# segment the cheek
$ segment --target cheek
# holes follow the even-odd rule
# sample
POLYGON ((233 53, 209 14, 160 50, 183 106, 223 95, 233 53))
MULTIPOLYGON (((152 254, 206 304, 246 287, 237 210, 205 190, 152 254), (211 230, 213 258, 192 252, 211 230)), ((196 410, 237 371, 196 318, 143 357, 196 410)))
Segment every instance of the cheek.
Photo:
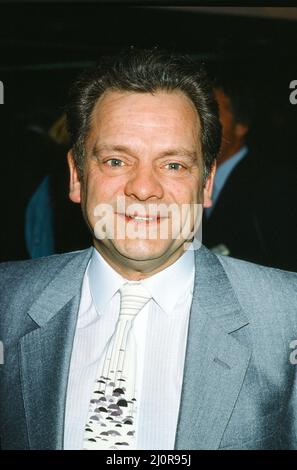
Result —
POLYGON ((88 178, 87 185, 87 194, 88 204, 93 203, 97 204, 101 202, 106 203, 112 203, 116 197, 118 195, 123 193, 124 182, 122 178, 115 178, 117 177, 109 178, 101 174, 93 174, 88 178))
POLYGON ((179 204, 185 203, 198 202, 199 196, 199 187, 201 186, 197 178, 192 177, 182 181, 172 181, 167 185, 166 189, 166 193, 171 195, 171 198, 179 204))

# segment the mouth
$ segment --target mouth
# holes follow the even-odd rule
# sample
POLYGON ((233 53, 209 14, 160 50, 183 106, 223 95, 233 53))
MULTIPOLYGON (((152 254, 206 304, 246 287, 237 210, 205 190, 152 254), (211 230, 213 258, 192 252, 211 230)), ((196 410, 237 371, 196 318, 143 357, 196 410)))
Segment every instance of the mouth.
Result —
POLYGON ((160 217, 159 215, 155 216, 137 215, 138 214, 133 215, 117 213, 115 214, 118 215, 124 218, 126 222, 130 222, 146 224, 159 223, 160 223, 160 221, 165 219, 165 217, 160 217))

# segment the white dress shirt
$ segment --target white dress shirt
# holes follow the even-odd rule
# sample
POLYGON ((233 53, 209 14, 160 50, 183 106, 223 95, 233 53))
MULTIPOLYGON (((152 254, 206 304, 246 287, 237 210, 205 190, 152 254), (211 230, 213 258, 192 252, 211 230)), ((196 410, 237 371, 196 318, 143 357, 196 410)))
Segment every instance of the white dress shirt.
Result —
MULTIPOLYGON (((137 388, 138 404, 135 449, 174 449, 174 444, 180 403, 187 335, 188 323, 194 284, 194 251, 190 248, 171 266, 141 282, 153 297, 138 314, 135 319, 131 330, 137 353, 137 388)), ((64 438, 64 449, 82 449, 85 425, 87 421, 89 404, 95 381, 100 374, 107 345, 115 329, 120 309, 120 295, 119 290, 126 280, 107 263, 95 248, 83 280, 80 304, 71 360, 66 403, 64 438)))

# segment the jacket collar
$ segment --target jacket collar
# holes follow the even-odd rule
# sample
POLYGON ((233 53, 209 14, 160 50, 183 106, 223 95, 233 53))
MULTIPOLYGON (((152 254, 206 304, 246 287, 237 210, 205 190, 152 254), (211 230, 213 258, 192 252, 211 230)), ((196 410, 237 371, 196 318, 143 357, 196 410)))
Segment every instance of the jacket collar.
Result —
POLYGON ((196 269, 195 284, 189 324, 188 338, 185 362, 184 377, 175 447, 179 449, 218 449, 241 388, 250 358, 250 351, 234 337, 236 331, 245 327, 248 323, 225 271, 220 262, 218 257, 202 246, 195 254, 196 262, 196 269))
POLYGON ((31 307, 28 313, 38 327, 21 338, 20 343, 20 352, 21 382, 29 445, 30 449, 63 449, 64 420, 67 386, 72 349, 80 300, 80 293, 83 277, 93 249, 89 249, 73 255, 70 260, 52 280, 31 307))

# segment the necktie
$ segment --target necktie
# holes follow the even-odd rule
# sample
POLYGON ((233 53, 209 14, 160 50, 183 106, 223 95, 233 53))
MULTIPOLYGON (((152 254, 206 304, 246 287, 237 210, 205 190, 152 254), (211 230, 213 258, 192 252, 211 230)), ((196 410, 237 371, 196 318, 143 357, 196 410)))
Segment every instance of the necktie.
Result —
POLYGON ((149 300, 151 296, 139 282, 126 282, 120 290, 121 298, 120 314, 115 331, 107 347, 105 358, 101 375, 96 381, 90 404, 88 418, 84 436, 84 449, 88 450, 95 449, 131 449, 135 440, 135 420, 137 408, 137 400, 135 396, 136 368, 136 356, 134 347, 129 338, 129 334, 134 318, 149 300))

